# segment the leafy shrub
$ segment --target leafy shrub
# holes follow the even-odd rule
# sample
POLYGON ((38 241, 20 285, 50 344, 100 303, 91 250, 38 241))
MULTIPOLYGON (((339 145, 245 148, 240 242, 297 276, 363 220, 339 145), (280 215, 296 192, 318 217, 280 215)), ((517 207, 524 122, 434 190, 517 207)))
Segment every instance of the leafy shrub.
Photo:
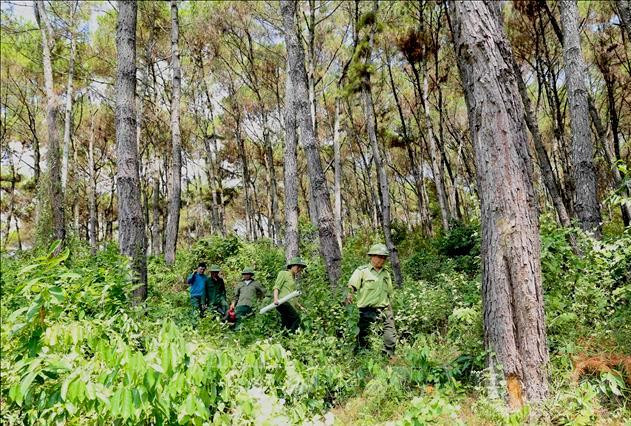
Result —
POLYGON ((480 245, 479 224, 467 224, 460 222, 453 222, 448 232, 437 239, 436 244, 439 253, 449 257, 453 257, 469 255, 479 255, 480 245))

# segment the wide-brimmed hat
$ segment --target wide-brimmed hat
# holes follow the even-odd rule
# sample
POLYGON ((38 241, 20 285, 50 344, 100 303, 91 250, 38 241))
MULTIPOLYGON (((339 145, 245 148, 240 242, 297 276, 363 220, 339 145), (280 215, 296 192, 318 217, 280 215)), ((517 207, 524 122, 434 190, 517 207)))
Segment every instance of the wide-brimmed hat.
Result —
POLYGON ((375 244, 370 247, 370 248, 367 254, 367 255, 372 256, 372 255, 383 256, 389 256, 389 253, 387 247, 383 244, 375 244))
POLYGON ((220 272, 220 267, 218 265, 214 264, 212 266, 211 264, 209 271, 212 272, 220 272))
POLYGON ((248 274, 250 275, 254 275, 255 273, 253 269, 249 267, 247 267, 243 269, 241 274, 244 275, 248 274))
POLYGON ((286 266, 287 268, 288 269, 295 265, 297 265, 302 266, 306 268, 307 266, 303 259, 301 257, 297 256, 292 258, 288 261, 286 266))

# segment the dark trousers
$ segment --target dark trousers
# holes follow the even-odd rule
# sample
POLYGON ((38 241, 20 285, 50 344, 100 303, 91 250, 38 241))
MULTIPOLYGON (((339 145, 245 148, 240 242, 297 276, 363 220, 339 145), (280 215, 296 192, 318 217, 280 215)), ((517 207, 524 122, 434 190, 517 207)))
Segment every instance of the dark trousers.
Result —
POLYGON ((288 303, 280 304, 276 308, 281 318, 281 322, 284 328, 293 332, 297 330, 300 325, 300 316, 292 305, 288 303))
POLYGON ((235 330, 240 328, 244 319, 252 315, 253 315, 253 310, 251 306, 247 305, 240 305, 236 307, 235 311, 236 317, 235 330))
POLYGON ((373 323, 378 321, 383 323, 384 327, 382 336, 384 344, 384 351, 389 355, 393 355, 396 344, 396 331, 393 317, 389 309, 383 308, 365 307, 359 309, 359 323, 358 321, 359 332, 357 338, 357 345, 358 349, 364 349, 368 347, 368 338, 370 331, 370 327, 373 323))
POLYGON ((205 311, 203 307, 203 303, 202 296, 191 296, 190 300, 191 302, 191 306, 192 310, 191 314, 193 318, 194 322, 197 318, 197 317, 202 318, 204 317, 205 311))

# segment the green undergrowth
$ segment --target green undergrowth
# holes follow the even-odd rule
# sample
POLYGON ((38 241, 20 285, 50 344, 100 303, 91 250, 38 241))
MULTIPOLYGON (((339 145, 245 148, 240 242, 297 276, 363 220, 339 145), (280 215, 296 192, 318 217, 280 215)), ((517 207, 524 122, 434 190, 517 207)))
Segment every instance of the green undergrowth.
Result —
MULTIPOLYGON (((395 358, 381 356, 379 336, 372 336, 372 350, 353 356, 354 337, 357 331, 357 308, 343 304, 344 286, 329 288, 315 242, 306 231, 301 248, 309 264, 303 284, 301 303, 302 329, 292 337, 282 333, 276 312, 247 319, 242 330, 234 332, 213 314, 193 324, 185 278, 199 260, 220 264, 230 293, 244 266, 254 266, 259 280, 270 290, 277 271, 284 266, 283 250, 264 240, 251 243, 232 237, 209 237, 178 253, 175 266, 166 266, 162 258, 149 258, 149 295, 146 303, 135 307, 130 298, 133 289, 128 266, 111 244, 93 256, 83 244, 74 241, 55 257, 52 248, 2 256, 1 403, 3 424, 398 424, 521 424, 525 421, 558 424, 621 423, 629 414, 630 392, 622 370, 588 372, 575 383, 571 379, 577 359, 606 354, 621 356, 631 354, 631 236, 628 232, 596 242, 578 234, 583 257, 574 254, 567 243, 566 232, 544 222, 542 226, 542 263, 550 355, 550 399, 542 406, 508 413, 501 396, 493 399, 487 394, 480 297, 480 244, 476 226, 456 225, 450 233, 428 241, 412 232, 401 232, 398 241, 405 279, 393 303, 399 340, 395 358)), ((359 233, 345 241, 341 283, 348 279, 354 268, 365 262, 365 248, 376 239, 371 233, 359 233)))

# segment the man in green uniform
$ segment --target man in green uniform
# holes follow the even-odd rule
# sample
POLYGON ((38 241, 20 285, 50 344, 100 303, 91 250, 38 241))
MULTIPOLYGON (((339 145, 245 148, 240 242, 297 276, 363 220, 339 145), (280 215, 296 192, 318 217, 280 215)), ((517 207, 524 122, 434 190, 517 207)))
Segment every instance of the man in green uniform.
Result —
POLYGON ((279 305, 279 300, 296 290, 296 283, 300 278, 301 273, 306 267, 305 262, 299 257, 294 257, 288 263, 285 270, 279 272, 274 285, 274 304, 277 305, 277 310, 280 316, 283 327, 291 332, 295 332, 298 328, 300 324, 300 317, 295 308, 295 298, 279 305))
POLYGON ((393 288, 391 276, 384 266, 389 253, 385 245, 381 244, 375 244, 369 249, 370 263, 357 268, 352 275, 348 283, 349 291, 346 302, 352 303, 354 292, 357 292, 357 305, 359 309, 359 331, 356 350, 367 348, 369 329, 371 324, 378 321, 383 324, 383 334, 384 350, 387 355, 393 356, 396 344, 396 333, 391 302, 393 294, 393 288))
POLYGON ((253 279, 254 271, 250 268, 245 268, 242 272, 242 281, 238 283, 235 291, 234 300, 229 308, 235 309, 236 317, 236 327, 237 329, 242 319, 252 314, 253 312, 252 306, 254 303, 256 297, 263 298, 266 292, 263 286, 257 281, 253 279))
POLYGON ((219 276, 220 270, 219 265, 211 265, 210 270, 210 276, 206 283, 206 301, 208 308, 214 309, 223 316, 227 313, 228 307, 224 280, 219 276))

